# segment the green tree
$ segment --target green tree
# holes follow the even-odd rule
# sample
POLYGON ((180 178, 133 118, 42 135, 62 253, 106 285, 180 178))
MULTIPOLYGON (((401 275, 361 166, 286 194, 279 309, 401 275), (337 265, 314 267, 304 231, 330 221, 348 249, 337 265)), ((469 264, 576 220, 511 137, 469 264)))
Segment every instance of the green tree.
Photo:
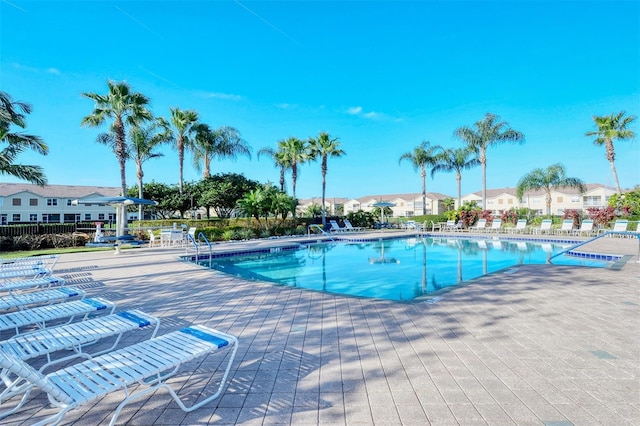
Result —
MULTIPOLYGON (((136 92, 132 92, 130 86, 125 82, 115 82, 110 80, 107 82, 108 92, 105 96, 94 93, 82 93, 82 96, 95 101, 94 109, 91 114, 83 118, 81 122, 81 126, 99 127, 107 120, 113 120, 110 130, 114 137, 114 151, 120 167, 121 186, 123 195, 127 193, 126 176, 126 161, 128 157, 126 138, 126 126, 135 126, 152 118, 151 112, 147 108, 149 100, 145 95, 136 92)), ((105 136, 103 134, 98 136, 98 142, 102 142, 100 138, 105 136)))
POLYGON ((546 198, 547 215, 551 215, 551 200, 552 202, 551 190, 565 187, 576 188, 583 194, 586 190, 586 186, 582 180, 575 178, 566 176, 565 168, 562 164, 558 163, 550 166, 545 169, 537 168, 533 170, 521 178, 517 185, 517 196, 521 199, 526 191, 533 190, 545 190, 546 198))
POLYGON ((424 141, 412 151, 402 154, 399 160, 399 164, 404 160, 409 161, 415 170, 420 170, 421 181, 422 185, 422 205, 423 209, 422 214, 426 216, 426 170, 427 166, 435 166, 437 163, 437 156, 442 149, 443 148, 437 145, 433 146, 432 147, 428 141, 424 141))
POLYGON ((321 162, 322 188, 322 224, 324 228, 326 225, 326 206, 325 204, 326 188, 327 161, 329 157, 338 158, 346 154, 340 147, 342 143, 338 141, 338 138, 331 138, 327 132, 320 132, 317 138, 309 138, 309 158, 314 161, 320 158, 321 162))
POLYGON ((279 142, 279 147, 284 154, 285 161, 289 164, 292 172, 292 196, 296 199, 296 186, 298 175, 298 166, 306 162, 310 159, 307 142, 301 140, 294 137, 289 137, 288 139, 279 142))
POLYGON ((223 126, 213 130, 207 124, 200 124, 196 126, 195 135, 192 148, 194 165, 197 171, 203 171, 203 178, 210 178, 210 165, 214 157, 235 159, 239 155, 245 155, 251 158, 251 150, 246 140, 242 139, 238 130, 229 126, 223 126))
POLYGON ((238 201, 237 207, 239 212, 247 217, 251 217, 255 218, 259 226, 265 229, 267 228, 267 224, 263 225, 261 219, 264 215, 266 219, 270 207, 268 203, 267 195, 263 187, 259 187, 246 193, 244 197, 238 201))
POLYGON ((275 166, 280 169, 280 177, 279 182, 281 191, 285 192, 285 176, 286 170, 290 169, 291 165, 283 148, 283 140, 279 144, 279 148, 277 151, 272 148, 268 147, 262 148, 258 151, 258 159, 263 155, 270 157, 274 162, 275 166))
POLYGON ((26 114, 30 114, 32 110, 29 104, 22 102, 14 102, 9 94, 0 91, 0 142, 7 145, 0 150, 0 175, 10 175, 30 182, 42 186, 47 185, 47 179, 41 166, 29 165, 15 164, 18 155, 28 149, 36 152, 42 155, 47 155, 49 151, 47 144, 38 136, 12 131, 11 127, 16 126, 21 129, 26 129, 26 114))
POLYGON ((627 128, 637 117, 632 115, 625 117, 625 111, 621 111, 620 113, 607 116, 593 116, 594 122, 598 130, 586 132, 586 136, 591 137, 595 136, 594 144, 600 146, 604 145, 606 150, 606 157, 610 164, 616 187, 617 194, 621 194, 621 190, 615 165, 615 153, 613 141, 617 140, 625 140, 632 139, 636 136, 633 131, 627 128))
POLYGON ((182 110, 176 107, 171 107, 170 112, 171 116, 170 120, 172 136, 171 141, 178 152, 179 168, 179 190, 181 194, 184 192, 184 184, 183 179, 184 173, 184 157, 186 149, 192 149, 194 136, 197 128, 199 116, 197 112, 192 110, 182 110))
MULTIPOLYGON (((144 174, 143 167, 143 163, 150 159, 161 157, 163 153, 156 151, 156 148, 170 140, 170 134, 168 129, 164 120, 156 120, 147 126, 132 126, 129 132, 129 143, 130 152, 129 156, 133 159, 136 165, 136 175, 138 182, 138 198, 144 198, 143 187, 143 180, 144 174)), ((138 206, 138 214, 139 220, 143 220, 143 207, 140 203, 138 206)))
POLYGON ((487 113, 484 118, 474 124, 474 128, 466 126, 458 128, 455 132, 456 136, 463 140, 467 147, 474 151, 477 155, 482 168, 482 200, 483 208, 486 208, 486 169, 487 161, 486 152, 489 147, 502 143, 524 143, 524 134, 509 127, 506 122, 500 121, 500 117, 491 113, 487 113))
POLYGON ((223 218, 229 218, 236 207, 238 200, 242 199, 246 193, 255 189, 259 186, 258 182, 248 179, 243 174, 230 173, 225 174, 217 174, 203 180, 199 183, 200 189, 200 197, 198 200, 198 205, 206 208, 208 219, 210 216, 209 211, 212 207, 218 217, 223 218))
MULTIPOLYGON (((166 219, 171 218, 176 210, 170 201, 178 191, 177 187, 153 181, 145 184, 144 183, 143 192, 147 198, 158 202, 158 205, 154 206, 147 206, 147 209, 152 212, 152 214, 159 218, 166 219)), ((139 189, 137 187, 133 187, 128 190, 128 195, 134 197, 139 193, 139 189)))
POLYGON ((480 162, 473 151, 469 149, 460 148, 456 149, 446 149, 436 156, 436 163, 431 171, 432 178, 436 172, 456 172, 457 189, 458 197, 457 196, 458 206, 462 206, 461 195, 461 187, 462 171, 471 169, 480 165, 480 162))

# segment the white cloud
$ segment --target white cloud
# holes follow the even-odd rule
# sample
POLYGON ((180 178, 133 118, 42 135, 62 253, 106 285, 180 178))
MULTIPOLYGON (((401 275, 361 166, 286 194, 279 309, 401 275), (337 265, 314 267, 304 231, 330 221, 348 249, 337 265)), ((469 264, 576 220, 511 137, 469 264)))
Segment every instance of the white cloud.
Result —
POLYGON ((234 94, 223 93, 217 92, 210 92, 205 94, 206 97, 211 98, 220 99, 224 100, 239 101, 243 99, 243 96, 234 94))
POLYGON ((357 106, 355 107, 351 107, 347 109, 347 113, 351 115, 360 115, 362 112, 362 108, 361 106, 357 106))
POLYGON ((18 63, 13 63, 12 66, 17 69, 27 72, 36 73, 45 73, 57 75, 62 75, 62 73, 58 69, 53 67, 45 68, 41 68, 33 67, 25 65, 18 63))

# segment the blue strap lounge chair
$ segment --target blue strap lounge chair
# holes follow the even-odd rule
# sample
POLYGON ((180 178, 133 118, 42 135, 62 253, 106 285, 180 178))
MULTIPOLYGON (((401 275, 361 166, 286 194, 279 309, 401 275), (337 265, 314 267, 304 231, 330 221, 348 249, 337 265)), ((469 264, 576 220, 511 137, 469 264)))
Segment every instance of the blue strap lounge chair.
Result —
POLYGON ((10 266, 0 269, 0 280, 7 281, 15 279, 34 279, 40 277, 44 277, 48 276, 52 274, 52 270, 47 268, 42 267, 37 265, 16 265, 14 266, 10 266))
MULTIPOLYGON (((150 337, 155 337, 159 326, 159 319, 137 310, 131 310, 88 320, 54 327, 14 337, 0 343, 0 352, 17 358, 23 361, 43 356, 47 356, 47 362, 38 369, 39 373, 54 364, 65 362, 78 357, 89 359, 111 351, 116 347, 125 333, 141 329, 152 327, 153 331, 150 337), (83 352, 84 347, 110 337, 116 337, 112 345, 108 348, 92 353, 83 352), (73 354, 57 358, 52 360, 52 354, 63 350, 73 350, 73 354)), ((7 369, 1 369, 0 378, 5 385, 5 389, 0 394, 0 401, 9 399, 17 395, 21 395, 31 389, 31 384, 20 377, 15 378, 7 369)), ((27 397, 23 397, 18 405, 10 409, 0 413, 0 419, 15 412, 24 405, 27 397)))
POLYGON ((40 256, 35 256, 16 258, 10 259, 6 258, 4 259, 0 259, 0 270, 7 268, 21 266, 37 266, 54 270, 53 269, 59 258, 59 255, 42 255, 40 256))
POLYGON ((67 324, 77 318, 85 319, 91 314, 102 311, 112 313, 114 312, 116 305, 110 301, 100 298, 85 298, 87 299, 78 300, 62 303, 51 304, 12 312, 0 315, 0 331, 14 330, 16 335, 20 335, 20 330, 24 327, 35 326, 41 328, 46 328, 47 324, 53 321, 58 321, 63 319, 67 319, 67 324))
POLYGON ((0 283, 0 292, 7 292, 12 293, 18 290, 34 289, 41 288, 39 289, 48 288, 54 286, 63 286, 66 281, 62 278, 51 276, 49 277, 45 277, 26 280, 13 280, 0 283))
POLYGON ((4 296, 0 296, 0 310, 8 310, 16 308, 23 309, 31 305, 41 305, 53 303, 76 297, 84 298, 85 292, 79 289, 70 287, 61 287, 63 288, 52 289, 16 294, 11 294, 4 296))
POLYGON ((195 325, 107 353, 44 375, 14 355, 0 353, 0 367, 29 383, 22 400, 25 400, 32 389, 39 388, 47 394, 50 404, 59 410, 58 412, 36 423, 35 426, 58 424, 68 412, 118 391, 124 391, 124 397, 114 412, 110 425, 115 424, 122 409, 129 403, 137 399, 148 397, 159 389, 165 389, 184 412, 191 412, 218 398, 222 393, 238 348, 238 341, 236 337, 207 327, 195 325), (164 382, 169 378, 175 376, 183 364, 203 357, 228 346, 231 350, 223 376, 216 391, 192 406, 187 406, 170 385, 164 382), (141 385, 130 389, 135 384, 141 385))

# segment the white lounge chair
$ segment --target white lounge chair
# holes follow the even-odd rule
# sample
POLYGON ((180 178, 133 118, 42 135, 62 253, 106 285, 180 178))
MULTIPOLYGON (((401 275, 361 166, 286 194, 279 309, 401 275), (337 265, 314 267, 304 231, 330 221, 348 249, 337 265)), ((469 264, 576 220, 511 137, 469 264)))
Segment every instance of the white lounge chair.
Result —
POLYGON ((543 219, 541 223, 541 226, 536 228, 532 228, 533 233, 536 234, 551 233, 552 220, 550 219, 543 219))
POLYGON ((35 279, 35 278, 48 276, 52 274, 52 270, 50 269, 38 266, 22 265, 24 266, 17 265, 13 266, 8 266, 0 269, 0 280, 25 279, 35 279))
POLYGON ((28 306, 33 305, 41 305, 53 303, 76 297, 84 298, 85 292, 79 289, 70 287, 61 287, 63 288, 52 289, 2 296, 0 296, 0 310, 7 310, 15 308, 23 309, 28 306))
POLYGON ((490 232, 499 232, 501 231, 502 221, 501 219, 493 219, 493 220, 490 227, 487 228, 487 231, 490 232))
POLYGON ((560 229, 555 230, 554 234, 559 235, 565 235, 563 234, 569 235, 574 232, 573 231, 574 226, 573 222, 573 219, 567 219, 563 220, 562 225, 560 229))
MULTIPOLYGON (((74 323, 54 327, 13 337, 0 343, 0 351, 24 361, 46 355, 47 362, 38 369, 40 373, 52 365, 80 357, 89 359, 111 351, 116 347, 125 333, 150 327, 154 327, 150 338, 155 337, 159 326, 159 319, 137 310, 131 310, 74 323), (98 351, 93 353, 84 352, 84 347, 95 343, 100 340, 115 337, 114 343, 108 348, 102 348, 98 351), (52 359, 52 354, 64 350, 73 350, 74 354, 52 359)), ((5 389, 0 394, 0 400, 4 400, 23 393, 32 386, 21 378, 13 378, 4 368, 0 372, 0 378, 5 385, 5 389)), ((0 413, 0 419, 15 412, 27 401, 24 397, 19 404, 11 409, 0 413)))
POLYGON ((580 228, 573 231, 574 235, 578 235, 579 236, 583 235, 590 236, 594 234, 593 225, 594 227, 594 221, 589 219, 587 220, 583 220, 581 224, 580 228))
POLYGON ((363 227, 353 227, 349 220, 345 218, 343 221, 347 230, 357 232, 363 231, 366 229, 363 227))
MULTIPOLYGON (((225 386, 230 369, 237 353, 238 341, 236 337, 204 326, 190 326, 190 327, 119 349, 45 375, 39 372, 22 360, 12 355, 0 353, 0 367, 28 383, 23 389, 25 393, 19 405, 23 405, 31 391, 37 387, 46 392, 50 403, 60 411, 34 425, 58 424, 69 411, 93 402, 116 391, 124 391, 124 397, 114 412, 110 425, 114 425, 123 407, 133 401, 150 395, 161 388, 167 390, 179 407, 186 412, 191 412, 218 398, 225 386), (182 365, 217 351, 226 346, 233 346, 224 374, 216 391, 196 404, 187 407, 165 380, 177 374, 182 365), (128 389, 132 384, 140 384, 138 388, 128 389)), ((11 409, 14 413, 20 407, 11 409)))
POLYGON ((510 233, 524 233, 526 232, 527 224, 527 220, 525 219, 519 219, 517 222, 515 227, 510 229, 509 230, 510 233))
POLYGON ((457 222, 457 224, 455 220, 448 220, 443 229, 445 231, 461 231, 462 229, 462 221, 457 222))
POLYGON ((486 224, 487 220, 485 219, 478 219, 478 220, 474 226, 469 227, 469 230, 473 232, 484 232, 486 229, 486 224))
POLYGON ((347 231, 347 228, 345 227, 340 227, 336 221, 334 220, 330 220, 331 227, 330 232, 343 232, 347 231))
POLYGON ((157 240, 155 235, 152 230, 147 230, 149 237, 149 242, 148 247, 153 247, 160 246, 160 242, 157 240))
POLYGON ((30 326, 36 326, 40 328, 46 328, 48 322, 61 320, 66 318, 68 323, 79 317, 86 319, 89 314, 102 311, 113 313, 115 309, 116 305, 108 300, 100 298, 86 298, 84 299, 36 307, 8 313, 0 315, 0 331, 4 331, 14 329, 16 335, 20 334, 20 328, 30 326))
POLYGON ((22 280, 6 281, 0 284, 0 292, 4 291, 12 293, 18 290, 32 289, 39 288, 47 288, 53 286, 61 286, 65 284, 65 280, 58 277, 51 276, 49 277, 39 278, 27 280, 22 280))
POLYGON ((0 270, 4 268, 19 266, 37 266, 47 268, 52 270, 60 257, 57 255, 42 255, 38 256, 33 256, 16 258, 8 259, 10 258, 0 259, 0 270))

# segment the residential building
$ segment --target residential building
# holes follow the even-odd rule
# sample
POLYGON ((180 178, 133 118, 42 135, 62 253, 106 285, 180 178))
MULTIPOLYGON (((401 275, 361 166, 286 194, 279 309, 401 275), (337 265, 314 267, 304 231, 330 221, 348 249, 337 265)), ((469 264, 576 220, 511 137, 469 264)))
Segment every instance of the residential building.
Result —
MULTIPOLYGON (((356 212, 360 210, 369 212, 376 208, 372 205, 380 201, 390 202, 395 206, 389 208, 392 210, 392 217, 411 217, 418 216, 423 214, 423 208, 422 193, 408 193, 404 194, 370 195, 358 198, 348 200, 345 205, 344 213, 356 212)), ((426 214, 441 214, 444 210, 443 201, 450 196, 438 193, 427 192, 426 197, 426 214)))
MULTIPOLYGON (((340 216, 344 215, 344 206, 348 199, 346 198, 335 197, 327 198, 325 196, 325 209, 326 215, 331 216, 340 216)), ((315 205, 321 206, 322 202, 322 197, 311 197, 313 198, 301 199, 298 200, 298 205, 296 210, 299 215, 303 214, 307 211, 310 206, 315 205)))
POLYGON ((115 222, 116 216, 116 210, 113 206, 105 205, 72 205, 72 200, 104 196, 115 196, 120 195, 121 189, 117 187, 110 187, 63 185, 49 185, 42 187, 36 185, 24 183, 0 183, 0 225, 24 223, 73 223, 83 221, 94 221, 115 222))
MULTIPOLYGON (((587 191, 581 194, 576 188, 559 188, 551 191, 551 215, 562 215, 567 209, 576 210, 585 214, 588 208, 593 207, 597 208, 606 207, 610 196, 615 193, 615 189, 601 184, 587 184, 587 191)), ((512 208, 528 208, 540 215, 546 214, 546 194, 545 190, 528 191, 524 193, 522 199, 518 199, 515 188, 501 188, 499 189, 487 189, 487 208, 497 214, 502 210, 508 210, 512 208)), ((466 195, 461 198, 463 203, 475 201, 477 205, 482 206, 482 195, 480 190, 466 195)))

